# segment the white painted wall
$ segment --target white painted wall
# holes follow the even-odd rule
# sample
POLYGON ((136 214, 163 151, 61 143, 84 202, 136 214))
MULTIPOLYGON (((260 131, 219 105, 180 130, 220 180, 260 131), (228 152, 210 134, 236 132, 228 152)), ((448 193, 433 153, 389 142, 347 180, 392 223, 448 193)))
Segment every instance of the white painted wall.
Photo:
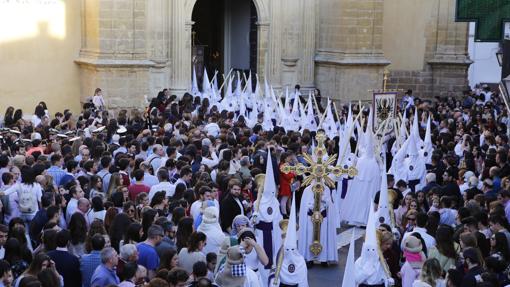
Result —
POLYGON ((468 50, 470 58, 473 62, 468 71, 468 75, 469 85, 472 87, 479 83, 498 83, 501 78, 501 68, 498 63, 496 56, 496 53, 499 49, 499 43, 474 42, 475 28, 475 23, 470 23, 469 28, 468 50))

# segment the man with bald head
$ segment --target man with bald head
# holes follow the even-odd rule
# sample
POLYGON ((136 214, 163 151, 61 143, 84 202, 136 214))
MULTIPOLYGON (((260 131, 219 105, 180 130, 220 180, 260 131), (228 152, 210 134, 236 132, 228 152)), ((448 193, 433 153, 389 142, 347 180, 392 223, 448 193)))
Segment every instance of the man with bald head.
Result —
POLYGON ((158 169, 161 165, 161 160, 165 155, 165 151, 162 145, 158 144, 155 144, 152 149, 153 153, 147 158, 146 162, 148 162, 152 167, 154 171, 158 170, 158 169))
POLYGON ((77 210, 76 208, 76 213, 81 213, 84 217, 87 223, 87 226, 89 226, 91 222, 91 220, 88 216, 89 213, 88 212, 90 208, 90 203, 88 199, 86 198, 79 198, 78 201, 77 210))

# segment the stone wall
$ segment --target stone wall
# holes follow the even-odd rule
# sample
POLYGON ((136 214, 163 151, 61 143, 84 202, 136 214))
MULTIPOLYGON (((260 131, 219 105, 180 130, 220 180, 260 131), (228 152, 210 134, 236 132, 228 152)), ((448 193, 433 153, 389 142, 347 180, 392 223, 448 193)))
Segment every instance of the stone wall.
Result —
MULTIPOLYGON (((415 15, 413 11, 409 12, 417 17, 416 22, 426 23, 422 31, 416 31, 417 34, 423 35, 424 39, 420 46, 415 46, 416 43, 410 43, 411 48, 424 51, 421 64, 416 62, 411 65, 404 60, 413 56, 406 49, 401 56, 394 52, 396 43, 405 43, 402 35, 386 33, 388 43, 386 49, 394 49, 388 53, 393 64, 389 66, 390 74, 387 88, 407 90, 411 88, 416 96, 428 98, 436 96, 458 95, 465 90, 468 84, 467 77, 467 71, 471 62, 469 58, 467 49, 468 33, 468 23, 455 23, 455 0, 432 0, 425 2, 414 3, 416 9, 422 12, 415 15), (393 61, 392 57, 403 57, 393 61)), ((386 9, 388 20, 384 27, 391 27, 397 15, 390 15, 392 10, 386 9)), ((397 5, 400 0, 389 0, 386 5, 397 5)), ((416 59, 409 59, 410 63, 416 59)))

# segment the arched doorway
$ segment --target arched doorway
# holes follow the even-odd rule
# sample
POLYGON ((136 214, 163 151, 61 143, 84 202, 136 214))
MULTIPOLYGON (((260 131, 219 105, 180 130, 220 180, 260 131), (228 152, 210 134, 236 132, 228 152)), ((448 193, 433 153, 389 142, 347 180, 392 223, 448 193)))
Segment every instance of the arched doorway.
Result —
POLYGON ((258 15, 255 3, 251 0, 197 0, 193 8, 192 17, 193 24, 192 29, 192 66, 195 66, 200 85, 204 66, 206 67, 211 78, 215 70, 226 75, 231 69, 247 73, 251 72, 256 74, 257 70, 258 40, 258 15))

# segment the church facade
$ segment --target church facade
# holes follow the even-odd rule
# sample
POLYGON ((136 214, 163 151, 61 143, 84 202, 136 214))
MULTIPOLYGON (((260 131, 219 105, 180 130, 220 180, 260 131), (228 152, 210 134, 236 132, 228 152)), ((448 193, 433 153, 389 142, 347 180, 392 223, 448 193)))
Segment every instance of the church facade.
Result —
MULTIPOLYGON (((49 56, 60 60, 54 66, 34 58, 32 64, 44 70, 48 79, 57 78, 64 72, 69 79, 59 86, 43 81, 33 84, 27 80, 25 85, 33 90, 45 90, 39 95, 48 101, 50 108, 61 109, 71 106, 75 108, 93 94, 96 87, 102 88, 106 103, 113 108, 142 107, 146 105, 144 96, 152 97, 166 87, 174 94, 181 95, 190 88, 192 66, 214 66, 226 75, 232 68, 257 73, 261 81, 267 79, 275 89, 293 88, 296 83, 301 85, 303 94, 314 88, 320 89, 323 96, 341 100, 371 100, 370 90, 382 88, 384 69, 390 70, 388 88, 413 89, 418 96, 450 95, 464 90, 467 85, 467 70, 471 62, 467 54, 468 23, 454 23, 455 0, 193 0, 82 0, 65 2, 67 37, 57 42, 49 42, 61 52, 49 56), (59 97, 55 97, 63 87, 67 92, 59 97), (201 54, 197 54, 196 46, 202 46, 201 54), (223 8, 214 8, 215 3, 223 8)), ((36 103, 17 99, 24 91, 10 83, 27 76, 13 74, 11 69, 9 77, 0 77, 0 92, 13 98, 12 104, 25 107, 31 112, 36 103)), ((0 69, 0 76, 18 64, 0 52, 0 60, 6 60, 7 65, 0 69)), ((19 44, 11 43, 3 47, 0 38, 0 49, 17 49, 19 44)), ((36 48, 44 43, 27 38, 28 44, 36 48)), ((213 77, 214 70, 210 70, 209 78, 213 77)), ((38 47, 43 51, 48 48, 38 47)))

